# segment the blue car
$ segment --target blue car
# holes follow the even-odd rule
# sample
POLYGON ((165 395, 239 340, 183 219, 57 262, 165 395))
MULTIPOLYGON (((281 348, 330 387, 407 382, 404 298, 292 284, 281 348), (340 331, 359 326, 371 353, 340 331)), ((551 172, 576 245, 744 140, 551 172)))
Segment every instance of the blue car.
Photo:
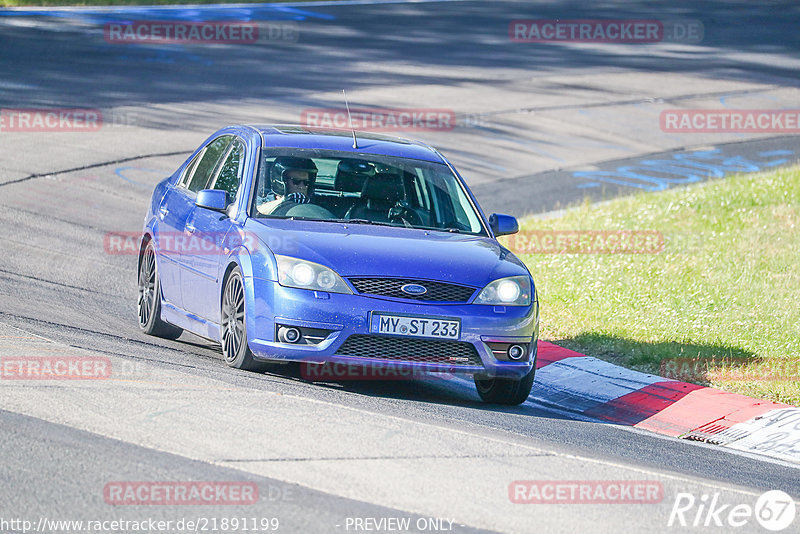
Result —
POLYGON ((155 187, 145 220, 138 262, 138 314, 140 328, 147 334, 175 339, 185 330, 219 343, 228 366, 258 371, 271 362, 301 362, 307 367, 323 364, 368 365, 422 373, 443 371, 473 376, 479 396, 486 402, 515 405, 526 401, 534 379, 540 309, 534 283, 525 265, 496 240, 496 236, 518 232, 518 222, 509 215, 494 214, 487 218, 455 168, 435 148, 405 139, 349 130, 328 130, 294 126, 247 126, 230 126, 214 133, 169 177, 155 187))

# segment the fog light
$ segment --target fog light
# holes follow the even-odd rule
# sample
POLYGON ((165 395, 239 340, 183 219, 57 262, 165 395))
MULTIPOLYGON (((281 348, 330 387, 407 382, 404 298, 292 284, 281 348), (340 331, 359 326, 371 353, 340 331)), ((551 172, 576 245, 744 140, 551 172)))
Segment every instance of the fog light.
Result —
POLYGON ((520 345, 511 345, 508 349, 507 353, 509 358, 512 360, 518 360, 525 356, 525 349, 520 345))
POLYGON ((279 341, 287 343, 297 343, 301 338, 300 332, 297 328, 291 327, 281 327, 278 332, 279 341))

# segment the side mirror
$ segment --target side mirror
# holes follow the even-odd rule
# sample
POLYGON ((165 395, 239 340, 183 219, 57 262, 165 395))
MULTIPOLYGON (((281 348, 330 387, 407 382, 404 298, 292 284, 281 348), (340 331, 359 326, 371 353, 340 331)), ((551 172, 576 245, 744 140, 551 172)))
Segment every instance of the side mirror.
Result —
POLYGON ((519 230, 519 225, 517 219, 514 217, 509 215, 493 213, 489 218, 489 224, 495 236, 508 235, 517 233, 519 230))
POLYGON ((226 211, 228 205, 227 194, 224 190, 217 190, 205 189, 198 192, 195 205, 199 207, 205 208, 210 210, 223 212, 226 211))

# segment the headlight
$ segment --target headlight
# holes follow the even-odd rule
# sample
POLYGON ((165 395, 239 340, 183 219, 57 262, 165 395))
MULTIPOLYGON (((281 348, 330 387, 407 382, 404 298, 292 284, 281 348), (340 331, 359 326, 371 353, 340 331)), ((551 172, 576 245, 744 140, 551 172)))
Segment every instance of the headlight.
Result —
POLYGON ((493 281, 482 290, 474 301, 475 304, 490 305, 523 306, 527 306, 531 304, 531 279, 527 276, 514 276, 493 281))
POLYGON ((282 286, 338 293, 352 294, 352 292, 340 276, 332 270, 319 264, 286 256, 276 255, 278 270, 278 281, 282 286))

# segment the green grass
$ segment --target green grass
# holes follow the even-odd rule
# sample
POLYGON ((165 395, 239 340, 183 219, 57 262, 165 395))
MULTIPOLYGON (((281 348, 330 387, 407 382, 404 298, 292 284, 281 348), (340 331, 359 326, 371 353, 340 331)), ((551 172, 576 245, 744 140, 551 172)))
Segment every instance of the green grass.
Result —
MULTIPOLYGON (((693 372, 678 378, 742 394, 800 405, 800 200, 800 166, 778 172, 743 175, 662 192, 636 195, 593 206, 587 203, 554 219, 526 219, 520 232, 545 229, 658 230, 664 235, 663 252, 652 254, 519 254, 534 275, 541 301, 542 338, 584 353, 646 372, 660 373, 674 365, 676 359, 697 359, 702 363, 694 368, 694 361, 677 362, 693 372)), ((503 238, 513 250, 511 239, 503 238)))
POLYGON ((206 4, 261 3, 283 2, 287 0, 188 0, 184 1, 166 0, 0 0, 0 7, 20 7, 65 6, 115 6, 138 5, 163 5, 206 4))

